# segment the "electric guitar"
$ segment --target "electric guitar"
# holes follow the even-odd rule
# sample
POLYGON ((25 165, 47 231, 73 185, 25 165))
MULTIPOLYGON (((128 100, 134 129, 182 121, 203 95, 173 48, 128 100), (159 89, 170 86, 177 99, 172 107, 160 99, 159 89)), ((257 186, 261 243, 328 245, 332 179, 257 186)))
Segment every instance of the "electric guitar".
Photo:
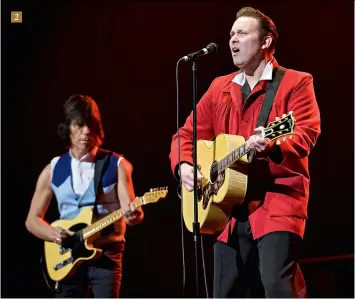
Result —
MULTIPOLYGON (((247 188, 247 171, 248 165, 247 154, 249 150, 245 141, 244 137, 236 135, 221 134, 216 137, 214 141, 202 140, 197 140, 197 163, 200 171, 204 177, 201 186, 198 190, 198 221, 200 224, 200 232, 204 234, 214 234, 223 230, 226 226, 230 218, 231 210, 234 205, 240 205, 244 200, 247 188)), ((262 132, 257 134, 270 140, 273 140, 293 133, 295 119, 292 112, 284 114, 282 118, 276 118, 276 121, 270 123, 262 132)), ((194 190, 188 191, 182 183, 183 216, 186 227, 191 232, 193 232, 194 213, 194 190)))
MULTIPOLYGON (((102 254, 102 250, 93 246, 93 242, 98 236, 98 232, 110 225, 124 216, 123 212, 119 209, 91 224, 93 215, 93 208, 84 208, 73 220, 57 220, 50 225, 70 230, 76 233, 64 240, 61 245, 47 241, 44 242, 44 252, 46 268, 49 278, 55 281, 61 281, 73 275, 80 264, 86 261, 97 258, 102 254)), ((135 208, 151 203, 157 202, 161 199, 166 197, 168 192, 167 187, 154 189, 146 193, 132 202, 135 208)))

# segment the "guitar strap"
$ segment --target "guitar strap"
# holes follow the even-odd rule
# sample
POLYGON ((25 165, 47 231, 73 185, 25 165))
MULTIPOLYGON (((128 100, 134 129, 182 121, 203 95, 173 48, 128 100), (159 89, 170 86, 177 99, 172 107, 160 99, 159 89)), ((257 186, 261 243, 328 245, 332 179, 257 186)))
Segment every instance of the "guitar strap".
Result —
MULTIPOLYGON (((272 107, 273 102, 281 81, 286 71, 285 67, 278 66, 274 68, 273 72, 272 81, 270 82, 269 83, 259 116, 256 127, 262 126, 265 127, 267 123, 266 123, 270 112, 272 107)), ((255 150, 252 150, 249 155, 248 159, 249 163, 251 162, 255 153, 255 150)))
POLYGON ((97 209, 98 193, 99 188, 98 188, 100 184, 103 171, 103 169, 108 167, 109 162, 112 152, 104 150, 103 150, 99 148, 96 155, 95 168, 94 177, 94 181, 95 199, 94 210, 93 208, 94 213, 95 213, 97 209))

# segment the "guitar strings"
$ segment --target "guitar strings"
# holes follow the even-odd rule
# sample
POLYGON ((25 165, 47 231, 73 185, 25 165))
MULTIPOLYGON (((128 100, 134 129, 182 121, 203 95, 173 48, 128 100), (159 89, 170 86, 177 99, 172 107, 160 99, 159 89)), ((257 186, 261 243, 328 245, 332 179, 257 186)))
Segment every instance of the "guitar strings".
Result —
MULTIPOLYGON (((213 176, 217 175, 223 171, 233 163, 225 163, 228 165, 225 167, 221 167, 226 160, 229 160, 232 156, 238 152, 240 153, 240 149, 241 151, 242 147, 245 152, 244 154, 237 158, 239 159, 243 156, 249 152, 249 151, 246 147, 246 143, 247 145, 246 141, 244 144, 237 148, 232 151, 224 157, 212 165, 210 172, 211 176, 213 176), (221 170, 219 169, 222 168, 221 170)), ((255 136, 259 136, 263 134, 264 131, 264 134, 266 130, 269 129, 270 125, 266 128, 265 128, 263 132, 258 132, 260 133, 255 134, 255 136)), ((286 120, 289 117, 285 117, 286 120)), ((235 160, 234 158, 231 160, 235 160)))
MULTIPOLYGON (((240 151, 240 149, 244 147, 244 151, 246 148, 246 144, 248 143, 245 143, 239 147, 235 149, 230 153, 214 164, 211 168, 211 174, 212 176, 218 174, 227 168, 230 164, 226 167, 224 167, 220 172, 219 169, 223 162, 224 162, 228 159, 233 155, 239 151, 240 151)), ((258 132, 260 133, 255 134, 255 136, 259 136, 262 135, 262 132, 258 132)), ((238 158, 240 158, 246 154, 249 150, 247 150, 243 155, 238 158)), ((265 128, 264 133, 265 131, 268 128, 265 128)))
MULTIPOLYGON (((230 153, 221 159, 215 164, 211 167, 211 174, 214 175, 218 174, 225 169, 225 167, 223 170, 219 171, 219 169, 223 162, 229 159, 231 156, 239 151, 243 148, 245 151, 247 143, 244 143, 244 144, 235 149, 230 153)), ((262 135, 262 133, 257 133, 256 136, 262 135)), ((247 150, 244 155, 249 151, 250 150, 247 150)), ((243 156, 239 157, 240 158, 243 156)))

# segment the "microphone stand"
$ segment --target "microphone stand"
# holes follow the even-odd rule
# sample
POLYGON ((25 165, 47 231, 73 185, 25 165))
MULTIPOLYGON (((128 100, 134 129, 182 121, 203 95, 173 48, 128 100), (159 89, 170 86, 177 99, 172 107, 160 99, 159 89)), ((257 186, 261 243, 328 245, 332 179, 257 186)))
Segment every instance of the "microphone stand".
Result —
POLYGON ((199 298, 199 250, 201 245, 200 242, 200 224, 198 221, 198 199, 197 176, 197 124, 196 113, 197 91, 197 84, 196 69, 197 71, 195 57, 193 57, 192 71, 193 85, 193 159, 194 181, 194 215, 193 230, 195 246, 195 258, 196 292, 196 297, 199 298))
POLYGON ((192 66, 193 90, 193 162, 194 182, 194 186, 193 190, 194 194, 194 215, 193 230, 195 246, 195 263, 196 285, 196 297, 199 297, 199 249, 201 249, 201 243, 200 224, 198 221, 198 199, 197 176, 197 118, 196 112, 197 94, 197 85, 196 72, 197 68, 196 65, 196 61, 200 56, 208 54, 210 52, 216 52, 218 48, 215 43, 210 43, 206 48, 183 57, 178 61, 187 61, 191 59, 193 62, 192 66))

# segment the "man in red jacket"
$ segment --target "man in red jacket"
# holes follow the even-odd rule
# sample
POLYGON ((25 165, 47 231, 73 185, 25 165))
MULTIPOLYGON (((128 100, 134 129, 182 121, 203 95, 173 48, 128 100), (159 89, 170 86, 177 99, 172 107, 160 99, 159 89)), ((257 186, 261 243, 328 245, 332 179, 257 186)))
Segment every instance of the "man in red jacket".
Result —
MULTIPOLYGON (((310 178, 308 168, 308 157, 320 134, 320 115, 314 92, 313 79, 310 74, 289 69, 285 72, 275 96, 269 116, 268 123, 292 111, 295 119, 295 126, 292 138, 285 141, 265 139, 252 134, 263 131, 262 127, 255 128, 269 83, 274 80, 273 71, 279 66, 273 55, 278 37, 277 30, 272 20, 255 8, 245 7, 240 10, 231 29, 229 43, 234 64, 238 67, 239 71, 215 79, 197 105, 197 139, 211 140, 221 133, 240 135, 244 137, 248 146, 255 154, 248 167, 248 186, 245 200, 242 205, 234 207, 230 221, 214 245, 214 297, 244 297, 246 290, 255 291, 257 276, 249 276, 255 273, 259 274, 266 297, 306 297, 306 286, 297 261, 300 244, 304 234, 308 203, 310 178)), ((180 173, 182 182, 189 191, 193 190, 192 144, 193 130, 191 113, 180 130, 181 146, 181 169, 178 169, 178 134, 173 135, 170 155, 172 171, 177 177, 180 173)), ((198 185, 204 176, 198 172, 198 185)))

